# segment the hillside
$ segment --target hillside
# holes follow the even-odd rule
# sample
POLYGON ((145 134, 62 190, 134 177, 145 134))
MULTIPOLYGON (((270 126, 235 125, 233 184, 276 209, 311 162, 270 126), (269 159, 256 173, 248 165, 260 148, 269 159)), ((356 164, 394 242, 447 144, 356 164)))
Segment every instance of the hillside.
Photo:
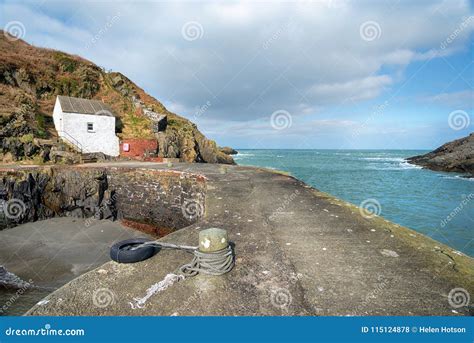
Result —
POLYGON ((447 143, 433 151, 424 155, 416 156, 408 158, 409 162, 434 170, 452 172, 469 173, 474 176, 474 133, 471 133, 469 136, 447 143))
POLYGON ((159 157, 179 158, 183 162, 234 163, 232 157, 221 152, 214 141, 208 139, 199 131, 194 123, 169 111, 157 100, 145 92, 125 76, 118 72, 107 72, 91 62, 80 57, 49 49, 35 47, 21 40, 10 40, 0 30, 0 160, 5 162, 22 160, 39 162, 47 162, 50 158, 50 152, 57 148, 57 135, 52 120, 52 113, 56 96, 61 95, 101 100, 111 106, 117 118, 117 134, 121 139, 130 138, 156 138, 159 144, 159 157), (166 115, 166 130, 156 133, 152 130, 153 118, 166 115))

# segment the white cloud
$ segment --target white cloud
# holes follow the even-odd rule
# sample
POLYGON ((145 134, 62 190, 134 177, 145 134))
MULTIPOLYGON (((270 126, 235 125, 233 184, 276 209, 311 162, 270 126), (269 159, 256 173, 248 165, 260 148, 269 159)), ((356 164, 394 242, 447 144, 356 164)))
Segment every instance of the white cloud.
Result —
POLYGON ((0 23, 3 27, 10 20, 21 20, 28 30, 25 39, 37 45, 50 47, 81 55, 99 65, 122 72, 172 109, 192 119, 196 109, 210 101, 213 105, 197 120, 203 130, 212 130, 228 121, 252 121, 265 120, 274 110, 285 109, 295 117, 304 117, 311 120, 348 100, 353 104, 376 98, 403 80, 403 71, 413 62, 449 56, 465 48, 474 27, 474 20, 458 30, 470 12, 470 1, 397 2, 332 0, 328 1, 266 2, 237 1, 233 2, 114 2, 74 1, 60 2, 47 1, 19 3, 7 0, 0 5, 0 23), (191 41, 182 38, 182 26, 189 21, 196 21, 203 27, 202 38, 191 41), (360 25, 368 21, 375 21, 380 27, 380 37, 371 41, 364 40, 360 35, 360 25), (89 43, 112 17, 119 13, 121 17, 90 47, 89 43), (442 43, 454 33, 455 37, 442 49, 442 43))
POLYGON ((321 84, 317 84, 310 89, 310 92, 317 97, 321 103, 337 101, 338 100, 344 102, 348 100, 355 101, 371 99, 380 94, 384 87, 389 85, 392 83, 392 79, 387 75, 381 75, 379 76, 371 76, 360 79, 348 81, 343 83, 321 84))
POLYGON ((425 96, 420 98, 423 102, 448 106, 458 106, 464 109, 469 109, 473 107, 474 103, 474 90, 464 90, 466 91, 451 92, 447 92, 429 96, 425 96))

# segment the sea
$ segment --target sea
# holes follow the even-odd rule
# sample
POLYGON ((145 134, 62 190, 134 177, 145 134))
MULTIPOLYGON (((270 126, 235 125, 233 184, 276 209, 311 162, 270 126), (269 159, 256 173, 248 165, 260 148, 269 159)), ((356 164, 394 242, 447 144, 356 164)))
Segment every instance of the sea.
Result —
POLYGON ((462 174, 433 171, 408 163, 405 158, 429 152, 424 150, 239 150, 238 154, 233 156, 238 165, 257 166, 284 171, 318 189, 358 206, 365 208, 369 215, 376 214, 403 226, 410 228, 447 245, 462 253, 474 257, 474 179, 462 174))

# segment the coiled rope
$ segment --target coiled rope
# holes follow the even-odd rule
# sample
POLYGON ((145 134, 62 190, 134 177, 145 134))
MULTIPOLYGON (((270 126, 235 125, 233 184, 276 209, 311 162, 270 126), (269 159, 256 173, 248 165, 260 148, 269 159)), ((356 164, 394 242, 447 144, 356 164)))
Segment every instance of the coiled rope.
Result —
POLYGON ((234 252, 230 245, 223 249, 215 252, 202 252, 198 250, 198 247, 174 244, 155 241, 149 241, 141 244, 131 249, 133 250, 138 249, 144 246, 152 246, 169 249, 182 250, 193 254, 194 256, 191 262, 178 268, 176 273, 167 274, 163 280, 153 285, 147 289, 147 294, 142 298, 134 298, 135 303, 130 302, 132 309, 142 308, 148 299, 155 294, 164 290, 176 283, 186 278, 195 276, 200 273, 217 276, 222 275, 231 271, 234 265, 234 252))
POLYGON ((188 264, 183 265, 179 269, 182 274, 188 277, 194 276, 200 273, 218 276, 227 273, 232 270, 234 263, 234 256, 232 248, 229 244, 227 248, 214 252, 202 252, 196 249, 193 253, 195 258, 188 264))

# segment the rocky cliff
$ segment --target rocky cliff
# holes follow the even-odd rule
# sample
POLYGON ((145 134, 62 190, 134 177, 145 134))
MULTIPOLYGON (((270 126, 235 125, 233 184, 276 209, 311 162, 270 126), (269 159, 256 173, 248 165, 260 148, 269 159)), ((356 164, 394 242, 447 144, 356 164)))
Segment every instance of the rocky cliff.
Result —
POLYGON ((233 159, 219 150, 215 142, 206 138, 192 122, 167 110, 159 101, 147 94, 125 76, 117 72, 108 72, 94 64, 80 57, 53 50, 35 47, 21 40, 16 40, 0 31, 0 162, 27 160, 39 163, 53 160, 59 149, 52 119, 52 113, 56 96, 61 95, 101 100, 111 106, 117 118, 117 135, 121 138, 156 138, 159 143, 157 155, 162 157, 177 158, 184 162, 234 163, 233 159))
POLYGON ((447 143, 433 151, 424 155, 421 155, 408 158, 409 162, 434 170, 452 172, 470 173, 474 177, 474 133, 471 133, 469 136, 447 143))

